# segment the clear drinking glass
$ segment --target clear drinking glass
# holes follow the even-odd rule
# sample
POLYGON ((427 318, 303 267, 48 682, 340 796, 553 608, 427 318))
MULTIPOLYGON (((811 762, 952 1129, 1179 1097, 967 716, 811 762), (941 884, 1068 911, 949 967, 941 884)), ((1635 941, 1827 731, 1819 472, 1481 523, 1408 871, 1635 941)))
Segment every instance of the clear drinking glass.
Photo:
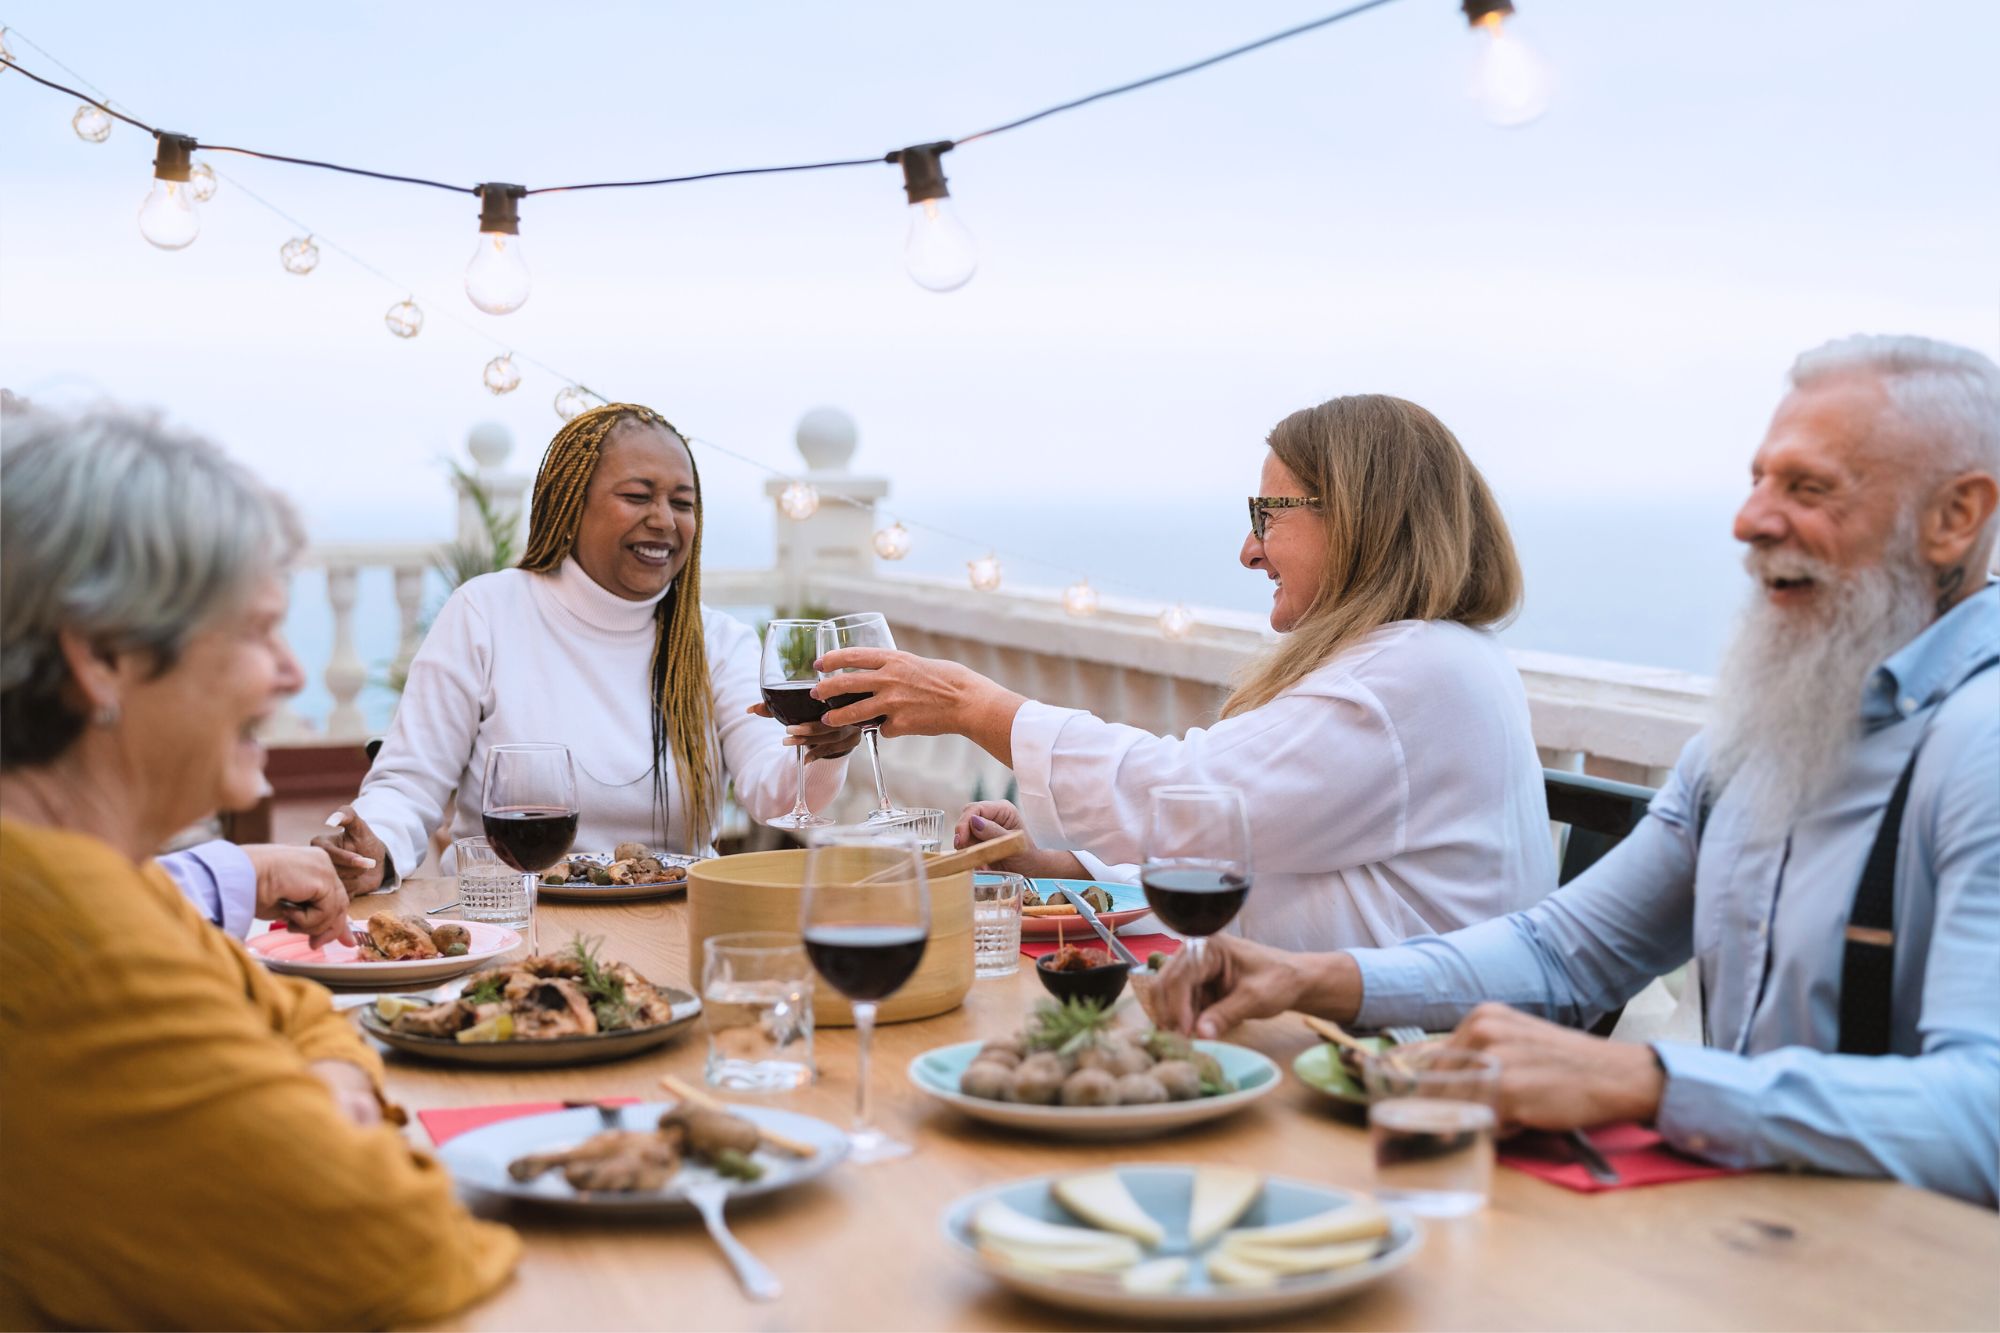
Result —
POLYGON ((813 1058, 813 971, 800 936, 776 932, 740 932, 709 937, 705 942, 702 984, 703 1016, 710 1043, 705 1075, 710 1085, 733 1090, 763 1092, 786 1091, 812 1083, 816 1073, 813 1058))
POLYGON ((1022 910, 1028 882, 1023 876, 1007 872, 981 871, 973 875, 973 927, 975 978, 992 978, 1011 975, 1019 970, 1022 910))
POLYGON ((1152 790, 1141 878, 1148 905, 1166 926, 1188 939, 1187 956, 1198 963, 1205 951, 1206 937, 1224 929, 1240 911, 1252 883, 1251 848, 1244 797, 1239 789, 1223 786, 1165 786, 1152 790))
POLYGON ((906 829, 917 837, 920 851, 926 855, 935 854, 940 850, 947 825, 944 810, 936 808, 913 808, 883 819, 870 819, 870 826, 885 829, 906 829))
POLYGON ((1375 1164, 1375 1193, 1379 1199, 1427 1216, 1458 1217, 1484 1208, 1488 1198, 1495 1155, 1496 1105, 1500 1071, 1499 1061, 1487 1053, 1436 1045, 1404 1050, 1398 1060, 1367 1060, 1363 1072, 1370 1096, 1369 1117, 1375 1164))
MULTIPOLYGON (((768 624, 761 655, 760 684, 764 702, 776 718, 787 727, 820 721, 830 705, 810 692, 822 677, 813 666, 820 650, 818 644, 819 620, 777 619, 768 624)), ((834 821, 814 813, 807 805, 805 788, 807 760, 805 746, 794 747, 797 757, 797 779, 795 805, 789 813, 768 822, 775 827, 795 829, 828 825, 834 821)))
POLYGON ((536 877, 521 874, 504 861, 487 837, 475 836, 456 840, 452 846, 459 891, 461 914, 465 920, 488 922, 528 932, 531 936, 537 895, 536 877))
MULTIPOLYGON (((844 648, 876 648, 893 651, 895 643, 886 619, 881 613, 857 613, 832 618, 821 622, 818 631, 818 644, 821 655, 844 648)), ((888 795, 879 755, 879 733, 881 718, 864 723, 864 739, 873 774, 877 801, 876 809, 866 818, 872 823, 893 819, 907 813, 896 806, 888 795)), ((858 703, 868 696, 864 694, 833 695, 827 702, 828 711, 858 703)))
POLYGON ((878 1002, 896 993, 918 969, 928 943, 929 899, 924 865, 915 837, 901 831, 862 826, 819 830, 807 854, 801 908, 801 935, 817 975, 851 1001, 858 1044, 856 1116, 850 1135, 850 1158, 863 1163, 905 1155, 911 1146, 888 1136, 871 1124, 869 1110, 869 1055, 878 1002))

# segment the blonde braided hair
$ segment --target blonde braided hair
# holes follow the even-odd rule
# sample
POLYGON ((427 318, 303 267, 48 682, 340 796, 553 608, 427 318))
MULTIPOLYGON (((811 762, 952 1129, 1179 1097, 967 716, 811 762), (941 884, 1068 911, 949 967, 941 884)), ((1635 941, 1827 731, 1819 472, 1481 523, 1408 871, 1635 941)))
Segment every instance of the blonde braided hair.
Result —
MULTIPOLYGON (((671 745, 690 853, 706 846, 716 815, 719 763, 714 743, 713 702, 700 605, 701 496, 699 476, 690 447, 687 452, 694 477, 696 530, 685 564, 656 611, 656 635, 650 670, 650 689, 658 704, 652 713, 655 804, 663 838, 668 821, 665 775, 659 757, 671 745)), ((630 423, 661 428, 686 448, 685 438, 664 416, 637 404, 613 403, 578 414, 554 435, 544 455, 534 484, 528 541, 518 567, 529 572, 549 573, 573 553, 588 493, 605 441, 621 426, 630 423)))

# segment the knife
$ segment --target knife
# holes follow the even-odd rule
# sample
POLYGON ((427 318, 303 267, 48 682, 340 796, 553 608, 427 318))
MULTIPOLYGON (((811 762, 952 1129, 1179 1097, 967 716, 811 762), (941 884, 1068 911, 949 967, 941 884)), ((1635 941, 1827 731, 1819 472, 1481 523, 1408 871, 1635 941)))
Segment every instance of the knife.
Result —
POLYGON ((1100 939, 1104 941, 1117 956, 1135 970, 1145 971, 1145 967, 1135 955, 1102 923, 1094 909, 1076 890, 1066 886, 1060 886, 1058 892, 1076 908, 1100 939))
POLYGON ((1565 1132, 1564 1137, 1577 1161, 1596 1182, 1608 1186, 1622 1184, 1622 1178, 1581 1129, 1573 1129, 1565 1132))

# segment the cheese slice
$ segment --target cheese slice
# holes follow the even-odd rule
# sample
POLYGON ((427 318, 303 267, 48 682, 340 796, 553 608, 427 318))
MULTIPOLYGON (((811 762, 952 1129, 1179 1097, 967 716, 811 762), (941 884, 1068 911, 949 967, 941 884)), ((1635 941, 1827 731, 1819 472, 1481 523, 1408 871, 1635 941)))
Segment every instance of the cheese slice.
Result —
POLYGON ((1011 1244, 1038 1246, 1090 1245, 1101 1241, 1129 1245, 1130 1241, 1102 1230, 1051 1223, 1025 1214, 997 1199, 990 1199, 976 1209, 970 1228, 982 1239, 1011 1244))
POLYGON ((1202 1167, 1195 1171, 1189 1224, 1190 1244, 1198 1248, 1229 1228, 1246 1213, 1262 1191, 1262 1177, 1256 1172, 1236 1168, 1202 1167))
POLYGON ((1220 1250, 1232 1260, 1267 1269, 1280 1275, 1301 1275, 1325 1272, 1361 1263, 1373 1257, 1379 1248, 1379 1240, 1372 1239, 1319 1246, 1277 1246, 1238 1241, 1233 1243, 1226 1238, 1220 1250))
POLYGON ((1121 1281, 1125 1290, 1134 1294, 1154 1295, 1167 1293, 1178 1289, 1183 1285, 1190 1267, 1186 1258, 1161 1258, 1139 1264, 1121 1274, 1121 1281))
POLYGON ((1128 1236, 1148 1246, 1158 1246, 1164 1239, 1164 1228, 1140 1207, 1121 1179, 1113 1170, 1060 1179, 1052 1188, 1052 1193, 1063 1206, 1093 1225, 1128 1236))
POLYGON ((1372 1203, 1363 1201, 1354 1203, 1305 1218, 1272 1226, 1239 1229, 1225 1235, 1224 1240, 1274 1246, 1310 1246, 1362 1240, 1387 1234, 1389 1227, 1388 1216, 1372 1203))
POLYGON ((1031 1245, 981 1239, 978 1248, 981 1256, 1025 1270, 1055 1274, 1074 1273, 1110 1273, 1130 1269, 1139 1262, 1141 1253, 1137 1245, 1128 1238, 1105 1236, 1102 1242, 1084 1245, 1031 1245))
POLYGON ((1211 1279, 1225 1285, 1243 1287, 1261 1287, 1275 1285, 1278 1276, 1269 1269, 1232 1257, 1227 1251, 1217 1250, 1206 1257, 1206 1268, 1211 1279))

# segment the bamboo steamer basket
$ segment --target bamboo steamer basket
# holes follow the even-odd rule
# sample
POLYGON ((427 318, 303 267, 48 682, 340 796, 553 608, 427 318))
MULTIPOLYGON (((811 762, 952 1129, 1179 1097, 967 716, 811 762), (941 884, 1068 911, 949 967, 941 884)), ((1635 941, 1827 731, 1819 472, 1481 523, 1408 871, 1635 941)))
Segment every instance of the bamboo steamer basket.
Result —
MULTIPOLYGON (((793 849, 698 860, 689 869, 687 930, 692 987, 699 991, 705 960, 705 943, 711 936, 744 931, 775 931, 797 935, 807 852, 793 849)), ((932 1017, 960 1006, 974 979, 971 871, 930 879, 930 934, 922 963, 902 989, 879 1004, 877 1022, 892 1023, 932 1017)), ((849 1001, 816 978, 813 1021, 820 1027, 852 1026, 853 1018, 849 1001)))

